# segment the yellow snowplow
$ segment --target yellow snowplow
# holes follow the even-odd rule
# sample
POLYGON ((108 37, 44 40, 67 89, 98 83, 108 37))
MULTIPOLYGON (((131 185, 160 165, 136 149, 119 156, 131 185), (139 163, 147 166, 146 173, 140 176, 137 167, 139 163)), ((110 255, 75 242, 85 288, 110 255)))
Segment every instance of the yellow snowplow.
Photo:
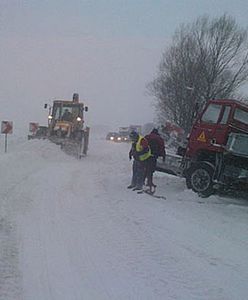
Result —
MULTIPOLYGON (((48 127, 45 136, 47 138, 51 141, 61 146, 61 149, 67 153, 80 158, 86 155, 88 150, 89 136, 89 132, 90 128, 84 125, 84 112, 88 111, 88 107, 83 105, 85 104, 79 101, 79 94, 73 94, 73 100, 54 100, 52 106, 45 104, 45 108, 49 108, 48 123, 48 127)), ((36 134, 31 137, 36 139, 36 134)))

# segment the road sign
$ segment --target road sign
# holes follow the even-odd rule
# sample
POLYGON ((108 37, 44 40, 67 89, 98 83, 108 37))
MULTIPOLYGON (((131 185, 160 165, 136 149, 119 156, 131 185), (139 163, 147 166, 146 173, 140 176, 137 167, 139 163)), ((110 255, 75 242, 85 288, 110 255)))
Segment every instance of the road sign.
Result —
POLYGON ((38 131, 39 123, 31 122, 30 122, 29 125, 29 131, 33 133, 36 133, 37 129, 38 131))
POLYGON ((206 142, 206 138, 205 133, 203 130, 199 136, 198 136, 197 140, 201 142, 206 142))
POLYGON ((6 134, 12 134, 13 132, 13 122, 9 121, 2 121, 1 126, 1 133, 6 134))

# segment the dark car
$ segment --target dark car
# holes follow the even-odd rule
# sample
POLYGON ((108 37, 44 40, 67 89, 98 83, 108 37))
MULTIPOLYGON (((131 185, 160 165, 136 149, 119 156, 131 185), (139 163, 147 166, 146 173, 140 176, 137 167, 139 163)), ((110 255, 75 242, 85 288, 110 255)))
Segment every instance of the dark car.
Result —
POLYGON ((122 132, 118 134, 117 141, 122 142, 129 142, 130 141, 129 137, 129 133, 127 132, 122 132))
POLYGON ((116 132, 109 132, 106 137, 106 140, 113 141, 117 141, 118 133, 116 132))

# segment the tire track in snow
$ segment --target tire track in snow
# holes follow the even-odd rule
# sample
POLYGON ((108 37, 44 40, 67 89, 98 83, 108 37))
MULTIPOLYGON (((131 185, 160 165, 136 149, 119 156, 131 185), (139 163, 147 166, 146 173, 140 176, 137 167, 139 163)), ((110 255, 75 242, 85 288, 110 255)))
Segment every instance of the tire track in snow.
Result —
POLYGON ((0 217, 0 239, 1 243, 0 248, 0 300, 18 300, 22 299, 22 292, 20 284, 21 279, 21 275, 18 266, 18 247, 17 243, 16 230, 15 226, 11 221, 4 217, 0 217))
POLYGON ((50 157, 49 152, 52 153, 57 150, 54 146, 42 141, 27 142, 25 138, 25 142, 19 143, 15 145, 15 149, 10 153, 0 156, 1 165, 0 174, 1 181, 0 194, 0 243, 0 300, 18 300, 23 299, 22 278, 22 274, 20 270, 20 264, 19 255, 22 236, 20 236, 20 231, 16 223, 16 218, 20 215, 26 214, 32 202, 35 191, 35 183, 32 179, 37 175, 43 167, 45 161, 50 157), (48 153, 46 150, 48 146, 48 153))
MULTIPOLYGON (((132 291, 131 295, 138 298, 142 297, 139 292, 144 286, 148 287, 146 292, 152 297, 167 283, 160 277, 157 281, 156 266, 162 262, 156 260, 158 250, 149 245, 144 243, 144 237, 147 233, 142 226, 145 221, 144 219, 140 219, 129 211, 127 216, 116 204, 125 201, 125 195, 119 195, 116 190, 108 187, 114 186, 110 182, 116 182, 112 167, 112 163, 110 159, 109 164, 98 164, 91 162, 91 173, 89 174, 90 182, 86 182, 91 192, 93 190, 90 186, 94 181, 96 193, 95 197, 87 201, 87 190, 82 197, 84 204, 87 202, 87 208, 88 215, 83 217, 82 224, 82 228, 87 228, 86 232, 90 231, 95 238, 94 245, 94 249, 102 249, 104 255, 107 259, 106 263, 98 262, 102 267, 103 273, 111 269, 110 273, 115 274, 115 278, 112 278, 113 282, 123 281, 119 274, 126 274, 126 281, 130 282, 128 277, 132 277, 132 286, 127 288, 127 291, 132 291), (143 268, 142 262, 147 259, 154 266, 148 265, 143 268), (107 249, 110 253, 114 253, 114 257, 109 257, 107 249), (141 287, 139 282, 143 282, 141 287), (115 240, 114 241, 114 237, 119 237, 115 240), (111 250, 108 245, 111 245, 111 250)), ((74 182, 74 191, 78 191, 79 182, 85 180, 84 174, 80 177, 76 177, 78 182, 74 182)), ((116 292, 110 286, 106 279, 104 280, 114 295, 116 292)), ((86 244, 93 243, 88 236, 86 244)), ((97 253, 96 257, 101 254, 99 250, 93 250, 97 253)), ((117 185, 116 189, 120 191, 120 186, 117 185)), ((126 167, 122 166, 120 167, 126 170, 126 167)), ((85 238, 82 231, 82 239, 85 238)), ((136 200, 141 198, 138 195, 136 200)))
MULTIPOLYGON (((31 201, 29 194, 25 190, 25 184, 37 171, 37 167, 33 165, 29 165, 26 169, 22 169, 21 173, 15 172, 15 177, 13 168, 3 168, 0 173, 1 179, 0 197, 1 201, 0 222, 0 239, 1 243, 0 248, 0 300, 16 299, 18 300, 22 299, 22 287, 21 285, 22 275, 19 268, 19 247, 18 243, 19 239, 17 231, 15 215, 26 210, 27 206, 31 201)), ((13 161, 13 165, 15 165, 13 161)))

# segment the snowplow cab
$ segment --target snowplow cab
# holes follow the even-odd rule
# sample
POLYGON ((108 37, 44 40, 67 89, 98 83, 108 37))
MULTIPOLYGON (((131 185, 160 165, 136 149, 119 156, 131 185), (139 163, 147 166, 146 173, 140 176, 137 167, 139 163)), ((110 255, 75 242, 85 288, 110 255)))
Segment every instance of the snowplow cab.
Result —
POLYGON ((82 103, 71 101, 55 100, 53 103, 52 112, 49 116, 49 135, 52 136, 74 138, 83 130, 84 126, 84 114, 83 116, 84 108, 84 104, 82 103))

